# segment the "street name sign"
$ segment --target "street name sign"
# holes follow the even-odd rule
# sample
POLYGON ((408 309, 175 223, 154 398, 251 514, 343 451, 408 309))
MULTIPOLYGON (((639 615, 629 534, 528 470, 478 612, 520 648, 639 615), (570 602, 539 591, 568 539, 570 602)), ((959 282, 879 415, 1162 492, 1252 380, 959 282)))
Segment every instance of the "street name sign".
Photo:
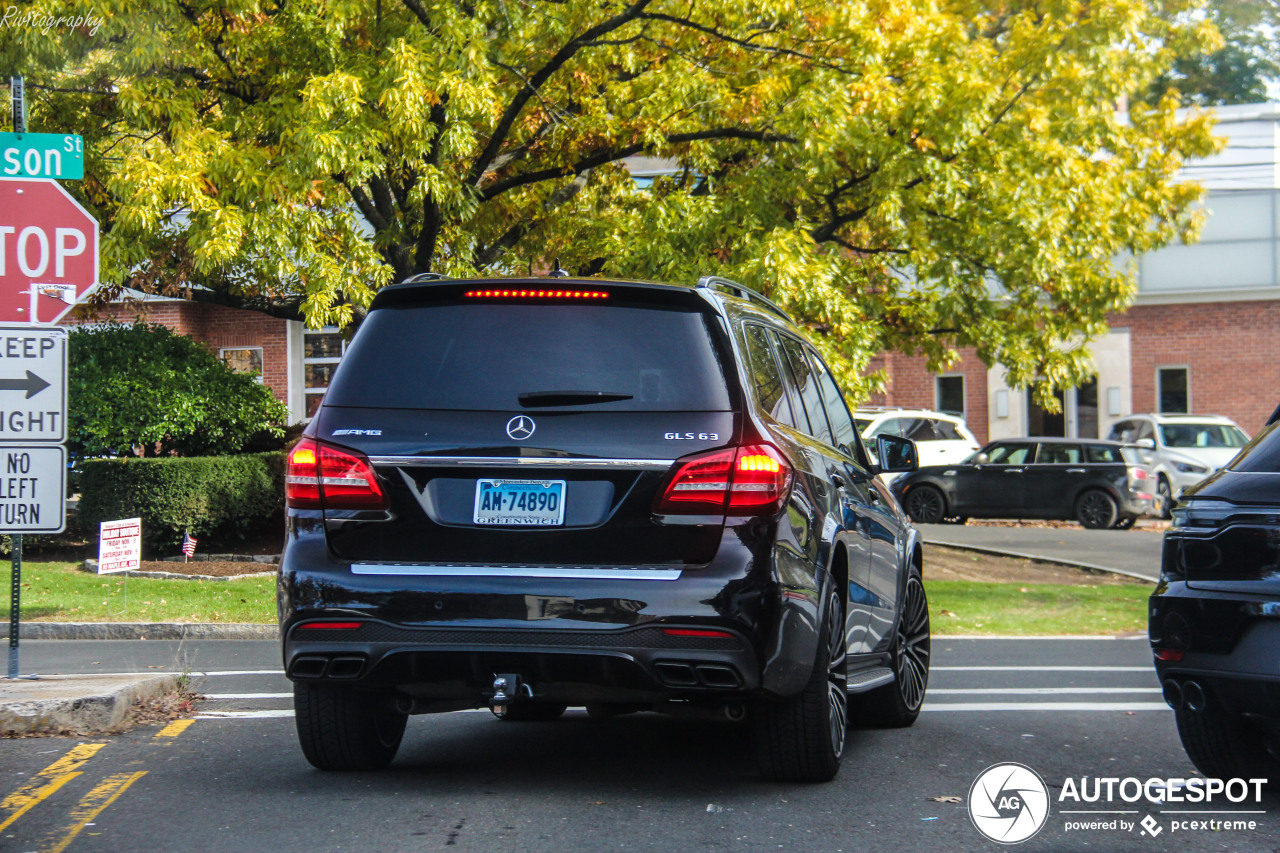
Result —
POLYGON ((0 324, 0 442, 39 442, 62 443, 66 435, 67 389, 67 333, 66 328, 15 324, 0 324))
POLYGON ((141 518, 100 522, 100 540, 98 570, 99 574, 123 571, 138 570, 140 566, 141 540, 141 518))
POLYGON ((65 448, 60 445, 0 445, 0 531, 12 534, 41 533, 62 533, 65 528, 65 485, 66 463, 65 448))
POLYGON ((0 132, 0 177, 17 177, 72 180, 83 180, 83 138, 76 134, 24 133, 0 132))
POLYGON ((0 323, 55 323, 98 284, 98 225, 95 219, 55 181, 0 177, 0 323))

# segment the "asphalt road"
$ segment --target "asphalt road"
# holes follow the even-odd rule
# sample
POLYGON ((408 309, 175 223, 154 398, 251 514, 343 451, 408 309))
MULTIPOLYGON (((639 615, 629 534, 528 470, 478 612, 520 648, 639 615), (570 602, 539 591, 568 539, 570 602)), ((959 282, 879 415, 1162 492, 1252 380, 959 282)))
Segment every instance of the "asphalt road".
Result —
POLYGON ((918 527, 926 543, 957 546, 1013 556, 1046 559, 1087 567, 1107 569, 1153 580, 1159 579, 1163 535, 1157 532, 1134 529, 1126 531, 1114 530, 1090 530, 1082 528, 1046 528, 919 524, 918 527))
POLYGON ((601 723, 574 709, 554 723, 501 723, 482 711, 413 718, 397 761, 381 774, 326 774, 309 768, 296 745, 288 683, 281 675, 274 642, 24 642, 24 671, 76 672, 186 667, 208 699, 196 721, 167 729, 144 727, 118 737, 84 741, 48 737, 4 741, 0 759, 0 851, 56 851, 368 851, 618 851, 990 851, 1002 848, 978 834, 967 812, 971 784, 986 767, 1016 761, 1035 769, 1048 785, 1053 807, 1043 830, 1019 850, 1272 851, 1280 847, 1280 802, 1273 798, 1232 807, 1257 811, 1255 830, 1176 832, 1159 804, 1058 803, 1063 783, 1083 777, 1185 777, 1193 774, 1159 695, 1146 642, 1129 640, 956 640, 938 640, 926 711, 912 730, 852 731, 842 773, 830 784, 810 786, 765 783, 755 773, 744 727, 638 714, 601 723), (1088 812, 1104 808, 1129 812, 1085 819, 1158 820, 1159 836, 1109 829, 1066 831, 1071 806, 1088 812))

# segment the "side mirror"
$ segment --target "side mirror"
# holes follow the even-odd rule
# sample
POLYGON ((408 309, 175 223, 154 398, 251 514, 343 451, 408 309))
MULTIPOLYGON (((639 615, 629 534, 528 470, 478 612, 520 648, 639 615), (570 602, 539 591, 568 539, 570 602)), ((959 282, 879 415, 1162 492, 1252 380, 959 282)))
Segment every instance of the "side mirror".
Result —
POLYGON ((1138 447, 1148 450, 1155 450, 1155 443, 1153 439, 1149 438, 1143 438, 1135 441, 1134 444, 1138 447))
POLYGON ((918 469, 918 454, 913 441, 899 436, 887 435, 879 435, 877 439, 877 451, 880 473, 909 473, 918 469))
POLYGON ((990 455, 984 452, 978 454, 973 461, 977 464, 988 464, 990 461, 990 455))

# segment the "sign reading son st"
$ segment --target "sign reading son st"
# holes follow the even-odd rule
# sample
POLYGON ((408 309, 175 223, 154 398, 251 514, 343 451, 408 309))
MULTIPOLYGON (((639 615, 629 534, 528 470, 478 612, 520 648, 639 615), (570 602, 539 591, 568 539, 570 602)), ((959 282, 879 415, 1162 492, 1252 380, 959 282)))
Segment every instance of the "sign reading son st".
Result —
POLYGON ((76 180, 83 180, 83 137, 75 134, 60 134, 0 132, 0 178, 34 178, 76 180))

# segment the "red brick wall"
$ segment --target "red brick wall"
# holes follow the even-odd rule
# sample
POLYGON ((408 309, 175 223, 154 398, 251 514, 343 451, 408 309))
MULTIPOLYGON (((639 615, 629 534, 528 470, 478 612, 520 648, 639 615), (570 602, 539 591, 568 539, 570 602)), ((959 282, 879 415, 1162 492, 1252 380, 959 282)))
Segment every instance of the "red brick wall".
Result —
POLYGON ((64 323, 91 322, 108 319, 131 323, 140 313, 145 321, 164 325, 176 332, 193 338, 207 346, 216 354, 222 347, 261 347, 263 358, 263 382, 271 388, 276 398, 287 404, 288 374, 286 321, 257 312, 190 302, 149 302, 138 304, 137 308, 116 304, 101 311, 96 318, 66 319, 64 323))
POLYGON ((1131 338, 1131 381, 1134 412, 1154 412, 1156 408, 1156 369, 1162 366, 1189 366, 1190 407, 1193 413, 1227 415, 1254 435, 1280 402, 1280 300, 1259 301, 1136 306, 1120 317, 1112 317, 1112 326, 1129 326, 1131 338))
MULTIPOLYGON (((872 397, 868 404, 876 405, 934 409, 937 405, 935 379, 936 375, 926 369, 926 359, 922 356, 908 356, 897 353, 886 353, 874 358, 869 365, 871 372, 884 366, 887 374, 886 392, 872 397)), ((960 359, 945 371, 946 375, 963 374, 965 382, 966 424, 981 443, 986 443, 988 433, 987 368, 970 347, 960 350, 960 359)))

